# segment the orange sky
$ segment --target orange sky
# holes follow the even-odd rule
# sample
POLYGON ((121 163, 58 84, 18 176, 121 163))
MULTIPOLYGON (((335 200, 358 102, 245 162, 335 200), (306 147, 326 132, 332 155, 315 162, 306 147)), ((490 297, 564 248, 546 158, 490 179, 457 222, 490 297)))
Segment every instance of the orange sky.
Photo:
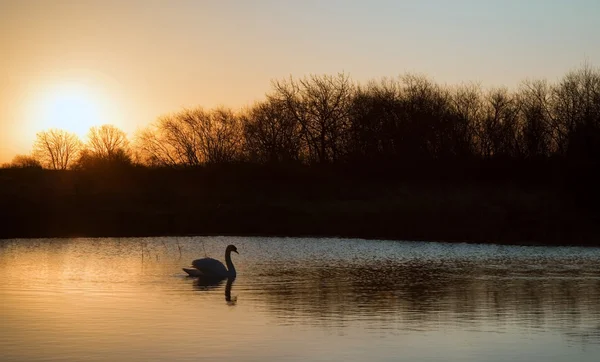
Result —
POLYGON ((345 71, 358 81, 410 72, 423 72, 443 84, 474 80, 487 85, 516 86, 521 79, 542 77, 554 80, 586 60, 596 65, 600 58, 600 27, 594 16, 600 12, 600 3, 592 0, 523 1, 517 0, 493 1, 468 0, 388 1, 318 0, 192 1, 130 0, 126 1, 0 0, 0 162, 8 161, 17 153, 29 153, 36 131, 51 127, 62 127, 83 135, 90 125, 111 122, 131 134, 160 115, 188 106, 244 106, 263 98, 274 78, 345 71))

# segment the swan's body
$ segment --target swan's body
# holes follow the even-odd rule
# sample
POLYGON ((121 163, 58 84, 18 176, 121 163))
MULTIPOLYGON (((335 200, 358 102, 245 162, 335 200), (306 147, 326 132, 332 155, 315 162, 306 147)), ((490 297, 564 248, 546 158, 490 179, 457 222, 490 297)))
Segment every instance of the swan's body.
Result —
POLYGON ((231 259, 231 252, 239 253, 234 245, 230 245, 226 247, 225 258, 226 266, 221 262, 212 258, 195 259, 192 263, 193 268, 182 268, 189 275, 194 277, 217 278, 221 279, 235 277, 236 275, 236 271, 231 259))

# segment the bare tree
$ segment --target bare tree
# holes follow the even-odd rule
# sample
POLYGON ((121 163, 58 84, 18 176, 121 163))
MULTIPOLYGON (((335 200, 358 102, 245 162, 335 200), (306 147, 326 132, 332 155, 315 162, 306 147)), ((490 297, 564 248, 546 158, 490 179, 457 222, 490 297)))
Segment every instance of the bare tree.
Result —
POLYGON ((302 134, 307 146, 310 160, 314 162, 325 163, 338 160, 342 153, 350 125, 350 113, 355 87, 348 75, 341 73, 336 76, 318 76, 312 75, 296 81, 291 78, 286 81, 273 81, 274 92, 268 96, 269 99, 284 104, 288 113, 300 124, 302 134))
POLYGON ((199 165, 204 162, 204 158, 201 142, 199 138, 203 132, 200 130, 199 123, 202 123, 205 118, 205 111, 201 108, 195 109, 185 109, 179 112, 159 117, 156 122, 137 135, 136 140, 136 147, 145 163, 157 166, 174 166, 178 165, 195 166, 199 165))
POLYGON ((409 74, 402 77, 403 87, 403 129, 402 133, 405 145, 403 152, 413 154, 412 159, 425 158, 435 159, 447 157, 451 152, 450 142, 455 120, 450 113, 451 105, 449 92, 424 76, 409 74))
POLYGON ((600 149, 599 143, 600 139, 600 68, 594 68, 586 63, 582 68, 568 73, 554 89, 553 106, 553 113, 554 117, 552 123, 554 140, 560 153, 564 154, 569 153, 578 157, 587 157, 594 153, 598 156, 600 149))
POLYGON ((291 117, 286 111, 284 104, 276 101, 269 101, 257 104, 253 107, 243 116, 244 134, 246 151, 248 152, 251 159, 260 162, 286 162, 299 160, 302 146, 300 131, 300 126, 294 117, 291 117))
POLYGON ((484 111, 481 85, 476 83, 468 83, 455 88, 449 92, 449 97, 448 112, 450 113, 444 134, 444 144, 445 154, 454 158, 463 158, 472 156, 476 151, 476 137, 477 132, 476 125, 482 121, 484 111))
POLYGON ((63 130, 53 129, 37 133, 35 142, 33 155, 41 164, 48 168, 58 170, 64 170, 69 168, 76 159, 82 148, 82 144, 77 135, 63 130))
POLYGON ((89 150, 94 156, 104 160, 111 161, 118 157, 120 157, 124 154, 129 153, 129 142, 125 133, 115 126, 107 124, 99 127, 92 127, 88 134, 88 141, 87 146, 89 150))
POLYGON ((536 158, 548 156, 552 150, 558 149, 558 145, 560 138, 561 127, 556 127, 556 121, 551 109, 552 104, 552 88, 546 81, 540 80, 528 81, 522 83, 518 96, 520 107, 519 148, 523 157, 528 158, 536 158))
POLYGON ((171 166, 178 165, 196 166, 206 163, 214 163, 231 162, 238 158, 241 152, 242 144, 242 129, 240 118, 229 109, 221 108, 210 111, 206 111, 201 108, 186 109, 177 113, 161 117, 152 125, 136 136, 136 147, 147 164, 171 166))
POLYGON ((136 137, 135 152, 147 165, 195 165, 230 162, 247 157, 258 162, 276 162, 301 161, 309 163, 358 162, 406 163, 433 160, 470 160, 475 157, 521 159, 547 157, 570 154, 593 159, 600 158, 600 75, 598 69, 587 67, 570 73, 556 87, 544 81, 526 81, 514 93, 502 88, 485 91, 477 84, 468 84, 455 87, 442 86, 421 75, 410 74, 361 86, 354 84, 346 74, 303 77, 272 81, 273 89, 267 96, 267 100, 239 113, 223 108, 208 110, 200 108, 188 109, 162 117, 136 137))
POLYGON ((202 146, 206 163, 225 163, 235 161, 239 159, 242 150, 243 130, 240 118, 229 109, 223 108, 217 108, 210 112, 205 122, 199 124, 203 131, 201 140, 203 141, 202 146))
POLYGON ((477 146, 479 155, 485 158, 504 156, 515 156, 520 153, 518 141, 520 104, 519 99, 505 88, 496 88, 488 91, 484 96, 482 110, 482 116, 475 120, 474 125, 474 133, 475 137, 474 142, 477 146))
POLYGON ((349 143, 346 151, 351 159, 362 161, 390 160, 398 157, 400 148, 399 142, 402 137, 401 127, 403 116, 402 84, 396 79, 389 79, 385 78, 377 82, 372 80, 365 86, 358 86, 352 103, 351 120, 349 143))
POLYGON ((164 136, 157 124, 153 124, 148 127, 137 134, 134 143, 134 148, 139 159, 143 163, 152 166, 174 166, 183 163, 176 153, 174 147, 169 143, 164 141, 164 136))

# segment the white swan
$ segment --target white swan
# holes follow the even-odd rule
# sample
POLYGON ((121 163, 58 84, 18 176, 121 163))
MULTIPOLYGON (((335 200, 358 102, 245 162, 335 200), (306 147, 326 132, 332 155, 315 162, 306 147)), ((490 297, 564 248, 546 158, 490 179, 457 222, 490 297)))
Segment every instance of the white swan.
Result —
POLYGON ((193 268, 182 268, 189 276, 211 278, 236 278, 236 271, 231 259, 231 251, 239 254, 236 247, 233 245, 228 245, 225 252, 225 260, 227 267, 221 262, 212 258, 205 258, 194 260, 192 263, 193 268))

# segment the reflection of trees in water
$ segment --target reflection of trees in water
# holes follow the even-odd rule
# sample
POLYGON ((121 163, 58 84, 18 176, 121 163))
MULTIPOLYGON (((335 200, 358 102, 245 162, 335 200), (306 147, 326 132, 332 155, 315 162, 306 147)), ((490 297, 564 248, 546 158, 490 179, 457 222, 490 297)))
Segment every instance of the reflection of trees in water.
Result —
POLYGON ((567 337, 567 339, 570 343, 585 344, 600 344, 600 324, 591 327, 575 328, 569 328, 565 329, 564 333, 567 337))
POLYGON ((427 329, 447 325, 475 328, 485 326, 500 330, 517 323, 520 327, 536 329, 547 328, 575 328, 585 322, 600 320, 600 271, 592 262, 581 261, 576 267, 521 260, 514 261, 492 260, 475 262, 463 261, 414 261, 404 262, 387 262, 370 265, 335 265, 330 267, 309 265, 283 269, 281 265, 275 265, 261 273, 263 284, 259 296, 276 316, 288 321, 293 320, 311 324, 342 325, 351 320, 360 320, 375 327, 390 327, 390 323, 401 329, 427 329))

